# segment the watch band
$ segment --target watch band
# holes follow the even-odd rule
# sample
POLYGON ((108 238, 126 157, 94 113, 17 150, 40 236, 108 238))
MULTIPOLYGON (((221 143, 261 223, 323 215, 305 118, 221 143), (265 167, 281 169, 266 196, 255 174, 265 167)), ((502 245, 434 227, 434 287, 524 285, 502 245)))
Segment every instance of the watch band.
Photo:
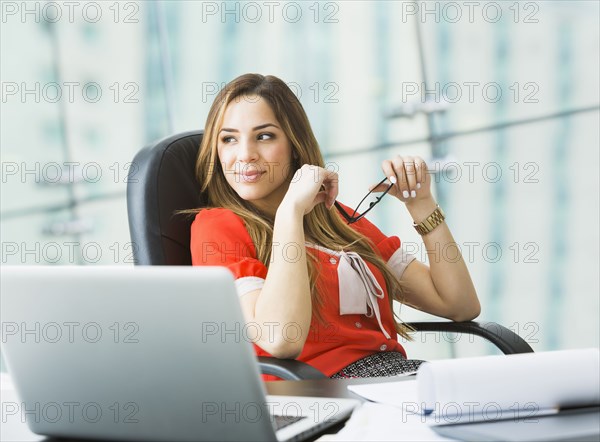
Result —
POLYGON ((436 204, 436 209, 423 221, 419 224, 413 223, 413 226, 420 235, 426 235, 432 231, 445 220, 445 215, 441 208, 436 204))

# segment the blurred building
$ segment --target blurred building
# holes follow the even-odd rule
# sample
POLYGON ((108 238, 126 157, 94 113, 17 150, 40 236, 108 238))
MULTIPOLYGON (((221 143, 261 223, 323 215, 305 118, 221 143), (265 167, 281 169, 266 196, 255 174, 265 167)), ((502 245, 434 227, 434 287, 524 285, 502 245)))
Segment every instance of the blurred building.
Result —
MULTIPOLYGON (((381 180, 380 162, 397 154, 422 155, 434 172, 435 193, 471 272, 483 305, 482 320, 499 322, 519 333, 537 350, 599 346, 599 204, 598 195, 599 133, 599 3, 584 1, 498 2, 225 2, 171 1, 165 2, 2 2, 1 36, 2 113, 0 143, 2 167, 1 210, 2 264, 40 264, 131 265, 133 261, 127 222, 125 191, 131 158, 144 144, 175 132, 202 128, 213 97, 225 83, 246 71, 277 75, 291 86, 304 104, 329 166, 340 173, 341 200, 350 205, 358 203, 371 184, 381 180)), ((406 247, 426 262, 427 255, 407 213, 399 202, 387 197, 369 217, 387 234, 399 235, 406 247)), ((479 354, 492 351, 483 343, 463 340, 451 345, 407 345, 413 357, 442 357, 448 353, 479 354)), ((405 321, 427 316, 403 306, 400 313, 405 321)))

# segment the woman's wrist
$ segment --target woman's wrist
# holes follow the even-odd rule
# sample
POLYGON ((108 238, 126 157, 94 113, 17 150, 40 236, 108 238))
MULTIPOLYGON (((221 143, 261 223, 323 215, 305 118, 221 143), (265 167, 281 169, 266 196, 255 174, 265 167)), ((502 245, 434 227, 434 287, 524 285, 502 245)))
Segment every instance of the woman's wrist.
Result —
POLYGON ((302 219, 304 215, 303 210, 296 205, 292 202, 289 202, 284 199, 279 206, 276 212, 276 219, 285 219, 287 220, 302 219))
POLYGON ((423 200, 417 200, 413 202, 406 203, 407 210, 408 210, 415 224, 419 224, 430 216, 436 208, 437 204, 434 198, 432 196, 423 200))

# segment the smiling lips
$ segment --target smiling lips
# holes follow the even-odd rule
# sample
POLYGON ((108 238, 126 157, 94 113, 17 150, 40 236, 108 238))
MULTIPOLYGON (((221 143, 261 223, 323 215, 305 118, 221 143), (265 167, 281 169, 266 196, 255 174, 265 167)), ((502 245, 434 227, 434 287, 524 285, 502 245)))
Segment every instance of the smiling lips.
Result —
POLYGON ((249 183, 258 181, 266 171, 261 172, 256 170, 250 170, 245 172, 236 174, 238 175, 242 178, 244 182, 248 182, 249 183))

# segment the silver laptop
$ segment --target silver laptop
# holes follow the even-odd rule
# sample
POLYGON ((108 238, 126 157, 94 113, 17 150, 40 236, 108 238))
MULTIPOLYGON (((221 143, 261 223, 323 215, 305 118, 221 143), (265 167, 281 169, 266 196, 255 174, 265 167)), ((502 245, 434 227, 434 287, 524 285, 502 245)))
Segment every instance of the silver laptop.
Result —
POLYGON ((222 267, 169 267, 1 266, 1 287, 2 353, 22 404, 22 415, 33 432, 48 436, 147 441, 200 441, 301 440, 348 417, 358 402, 351 399, 275 396, 266 395, 237 296, 232 275, 222 267))

